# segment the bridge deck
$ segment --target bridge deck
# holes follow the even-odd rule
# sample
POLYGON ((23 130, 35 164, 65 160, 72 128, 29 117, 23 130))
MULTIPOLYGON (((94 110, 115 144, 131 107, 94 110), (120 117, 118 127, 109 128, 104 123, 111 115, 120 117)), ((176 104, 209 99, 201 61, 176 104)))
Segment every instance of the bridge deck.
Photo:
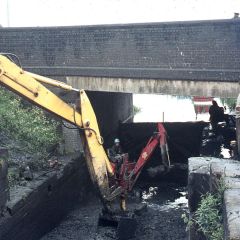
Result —
POLYGON ((212 20, 209 21, 136 24, 74 27, 8 28, 0 28, 0 52, 12 52, 19 56, 24 67, 31 71, 39 73, 43 75, 66 76, 78 76, 109 77, 176 80, 234 82, 240 81, 240 20, 212 20))

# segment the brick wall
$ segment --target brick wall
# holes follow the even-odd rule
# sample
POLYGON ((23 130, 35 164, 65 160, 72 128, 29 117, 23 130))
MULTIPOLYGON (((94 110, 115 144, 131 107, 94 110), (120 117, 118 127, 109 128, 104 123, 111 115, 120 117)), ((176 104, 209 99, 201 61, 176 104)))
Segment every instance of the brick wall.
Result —
POLYGON ((240 20, 212 20, 210 21, 182 22, 164 23, 115 25, 78 27, 11 28, 0 28, 0 52, 12 52, 19 56, 24 67, 29 67, 29 70, 37 72, 46 75, 104 76, 121 77, 171 79, 208 80, 240 81, 240 20))

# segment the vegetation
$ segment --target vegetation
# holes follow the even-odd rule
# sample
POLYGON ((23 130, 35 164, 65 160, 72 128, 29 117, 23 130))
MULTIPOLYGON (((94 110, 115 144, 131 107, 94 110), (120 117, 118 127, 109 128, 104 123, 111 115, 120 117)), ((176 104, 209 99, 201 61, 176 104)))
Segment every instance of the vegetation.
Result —
POLYGON ((222 240, 223 238, 223 233, 222 216, 221 211, 222 199, 213 194, 209 193, 202 197, 200 205, 198 209, 195 214, 195 221, 199 227, 199 228, 204 234, 207 238, 207 239, 214 240, 222 240))
MULTIPOLYGON (((58 123, 54 120, 46 116, 43 111, 36 107, 35 106, 23 104, 22 100, 17 96, 13 93, 9 92, 2 88, 0 88, 0 136, 6 136, 20 143, 22 151, 32 154, 37 154, 42 157, 46 156, 48 150, 59 142, 60 137, 57 131, 58 123)), ((1 146, 6 144, 1 138, 1 146)))
POLYGON ((236 106, 237 100, 236 98, 221 98, 221 100, 223 104, 223 105, 227 105, 230 109, 230 110, 234 110, 236 106))
POLYGON ((194 214, 193 218, 190 221, 185 214, 182 216, 184 220, 188 225, 189 228, 194 222, 196 224, 199 230, 203 232, 207 239, 212 240, 223 240, 223 236, 224 232, 223 228, 222 207, 223 194, 225 189, 225 186, 222 180, 220 180, 217 185, 217 192, 215 193, 208 193, 202 196, 201 201, 197 210, 194 214))
POLYGON ((141 112, 141 108, 134 105, 133 108, 133 114, 134 116, 139 113, 141 112))

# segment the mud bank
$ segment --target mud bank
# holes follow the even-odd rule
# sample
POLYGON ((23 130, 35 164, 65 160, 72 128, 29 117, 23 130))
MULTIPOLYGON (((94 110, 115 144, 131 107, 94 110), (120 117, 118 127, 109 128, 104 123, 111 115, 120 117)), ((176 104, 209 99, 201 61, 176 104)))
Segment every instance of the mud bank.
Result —
MULTIPOLYGON (((185 188, 174 184, 167 183, 155 184, 146 183, 144 184, 138 185, 138 192, 141 188, 142 196, 140 199, 136 197, 130 196, 128 203, 130 208, 138 203, 143 202, 147 204, 147 210, 140 215, 137 219, 138 223, 137 227, 136 236, 131 240, 156 240, 154 239, 163 240, 185 240, 186 236, 185 225, 180 217, 187 209, 185 188)), ((42 240, 112 240, 117 239, 116 232, 116 228, 112 227, 101 227, 97 225, 98 221, 98 216, 101 210, 101 205, 94 196, 92 197, 87 204, 79 206, 64 219, 61 224, 41 239, 42 240)))

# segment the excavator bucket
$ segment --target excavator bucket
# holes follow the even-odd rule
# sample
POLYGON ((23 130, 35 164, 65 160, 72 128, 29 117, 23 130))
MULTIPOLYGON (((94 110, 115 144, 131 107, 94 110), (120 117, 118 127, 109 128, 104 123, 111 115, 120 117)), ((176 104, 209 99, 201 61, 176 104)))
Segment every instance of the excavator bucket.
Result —
POLYGON ((135 214, 131 212, 125 212, 121 211, 112 213, 107 212, 109 213, 103 211, 100 215, 99 218, 98 225, 102 227, 108 226, 115 227, 116 229, 116 235, 117 239, 121 240, 125 240, 129 239, 134 238, 137 227, 137 220, 135 214))
POLYGON ((111 226, 116 228, 116 233, 117 239, 122 240, 132 239, 135 235, 137 228, 138 217, 144 214, 147 210, 147 204, 143 203, 132 206, 128 211, 117 210, 110 212, 103 210, 99 217, 98 225, 101 227, 111 226))

